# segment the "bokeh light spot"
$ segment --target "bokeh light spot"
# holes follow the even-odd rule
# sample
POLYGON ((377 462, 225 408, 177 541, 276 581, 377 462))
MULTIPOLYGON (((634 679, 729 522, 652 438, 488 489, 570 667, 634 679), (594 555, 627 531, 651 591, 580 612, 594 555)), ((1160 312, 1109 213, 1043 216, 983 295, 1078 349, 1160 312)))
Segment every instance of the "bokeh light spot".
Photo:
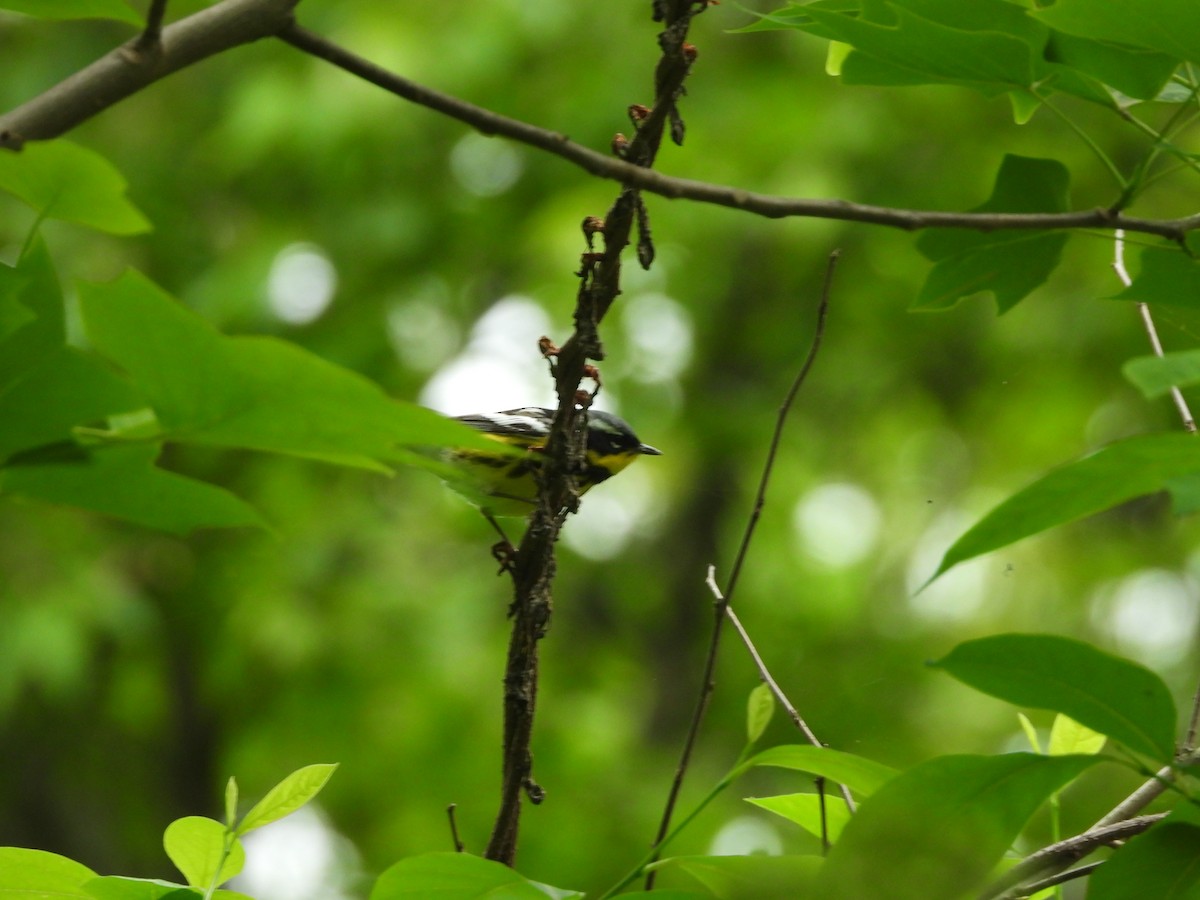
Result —
POLYGON ((431 283, 414 296, 392 305, 387 312, 388 335, 394 350, 400 360, 411 369, 426 372, 434 370, 450 356, 459 343, 460 335, 456 322, 445 312, 447 292, 445 284, 439 279, 431 283))
POLYGON ((538 339, 550 330, 550 322, 544 310, 532 299, 515 295, 500 299, 474 325, 466 349, 435 373, 422 390, 419 401, 425 406, 450 415, 495 411, 524 406, 551 404, 552 390, 546 377, 546 368, 536 349, 538 339))
POLYGON ((881 524, 881 513, 872 495, 862 487, 849 483, 831 483, 816 487, 800 498, 793 510, 793 529, 802 549, 813 558, 827 565, 840 568, 855 564, 867 556, 876 544, 881 524))
POLYGON ((320 248, 312 244, 299 243, 285 246, 273 260, 267 282, 267 298, 270 309, 281 321, 296 325, 307 324, 319 318, 332 301, 337 285, 337 274, 333 264, 320 248))
POLYGON ((646 467, 654 464, 653 459, 636 462, 617 476, 592 489, 583 499, 579 513, 571 518, 563 532, 563 541, 579 555, 596 561, 610 559, 620 554, 639 535, 653 530, 658 517, 658 498, 653 486, 653 474, 646 467))
POLYGON ((1091 604, 1092 622, 1109 634, 1120 651, 1159 668, 1181 662, 1193 646, 1196 629, 1200 621, 1200 600, 1196 581, 1184 575, 1162 569, 1143 569, 1096 593, 1091 604))
POLYGON ((513 186, 521 174, 523 167, 521 156, 510 144, 478 134, 469 134, 460 140, 451 151, 450 168, 455 178, 465 190, 479 197, 492 197, 503 193, 513 186))
POLYGON ((242 871, 231 883, 232 888, 263 900, 349 900, 352 874, 357 867, 357 855, 350 843, 333 829, 319 812, 311 807, 303 807, 285 818, 246 835, 243 839, 246 849, 246 863, 242 871))
POLYGON ((986 592, 986 566, 984 559, 976 559, 961 563, 927 584, 928 579, 936 570, 947 549, 974 521, 964 513, 948 512, 938 517, 919 538, 911 554, 906 580, 911 610, 920 618, 930 621, 957 622, 970 620, 982 606, 986 592))
POLYGON ((621 325, 630 344, 633 361, 631 376, 642 381, 669 381, 679 377, 691 361, 693 350, 693 328, 691 316, 681 304, 663 293, 647 292, 630 297, 622 307, 621 325))
POLYGON ((722 826, 713 837, 708 852, 714 856, 742 856, 755 854, 776 856, 782 854, 783 850, 782 840, 775 828, 760 819, 748 816, 741 816, 731 820, 722 826))

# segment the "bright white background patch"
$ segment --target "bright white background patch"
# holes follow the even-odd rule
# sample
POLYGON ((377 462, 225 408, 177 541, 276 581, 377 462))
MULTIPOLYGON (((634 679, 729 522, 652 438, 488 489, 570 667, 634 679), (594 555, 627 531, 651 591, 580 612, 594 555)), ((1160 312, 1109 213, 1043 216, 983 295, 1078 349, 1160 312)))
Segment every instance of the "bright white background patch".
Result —
POLYGON ((1094 624, 1108 633, 1119 650, 1157 668, 1181 662, 1191 650, 1200 620, 1200 586, 1193 578, 1163 569, 1143 569, 1097 591, 1090 604, 1090 616, 1094 624))
POLYGON ((550 406, 553 400, 545 362, 538 354, 537 341, 550 330, 550 322, 544 311, 534 300, 513 294, 498 301, 474 325, 466 349, 436 372, 421 392, 420 404, 450 415, 486 412, 531 405, 550 406))
POLYGON ((348 888, 358 867, 357 855, 349 841, 335 831, 313 806, 306 806, 284 818, 244 837, 246 863, 242 873, 230 883, 231 889, 246 893, 260 900, 349 900, 353 895, 348 888))
POLYGON ((276 256, 271 267, 267 284, 267 296, 269 307, 278 318, 290 324, 306 324, 319 318, 332 301, 337 285, 337 274, 333 264, 320 248, 312 244, 299 243, 286 246, 276 256))

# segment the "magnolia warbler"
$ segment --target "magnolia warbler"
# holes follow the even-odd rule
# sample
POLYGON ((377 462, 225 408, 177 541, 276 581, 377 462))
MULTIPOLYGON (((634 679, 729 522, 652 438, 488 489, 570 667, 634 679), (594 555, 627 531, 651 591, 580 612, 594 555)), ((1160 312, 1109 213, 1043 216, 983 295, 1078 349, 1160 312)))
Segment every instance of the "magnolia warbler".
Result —
MULTIPOLYGON (((544 463, 543 451, 547 443, 555 411, 547 408, 529 407, 488 414, 465 415, 456 418, 495 440, 526 451, 523 455, 498 454, 492 455, 475 450, 455 450, 446 459, 461 477, 449 481, 450 486, 478 506, 495 529, 504 537, 504 532, 495 521, 495 517, 525 517, 532 513, 537 499, 538 486, 537 475, 544 463)), ((641 442, 629 425, 617 416, 592 409, 587 414, 587 434, 585 467, 578 477, 578 490, 580 494, 620 472, 640 455, 661 455, 661 451, 641 442)))

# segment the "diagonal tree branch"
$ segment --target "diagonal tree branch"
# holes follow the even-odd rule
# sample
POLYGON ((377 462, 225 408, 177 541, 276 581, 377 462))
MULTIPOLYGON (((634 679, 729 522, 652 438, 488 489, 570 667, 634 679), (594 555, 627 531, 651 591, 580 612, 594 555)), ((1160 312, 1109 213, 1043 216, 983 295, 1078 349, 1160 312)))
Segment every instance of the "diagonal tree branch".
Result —
POLYGON ((1085 832, 1040 849, 1012 867, 979 895, 979 900, 1010 900, 1029 895, 1019 886, 1031 879, 1064 869, 1098 849, 1143 833, 1165 817, 1165 812, 1128 819, 1102 827, 1094 827, 1085 832))
POLYGON ((861 222, 909 230, 936 228, 962 228, 986 231, 1009 229, 1123 228, 1128 231, 1152 234, 1179 241, 1190 231, 1200 228, 1200 214, 1174 219, 1143 219, 1101 208, 1062 213, 984 213, 897 209, 838 200, 795 198, 757 193, 735 187, 670 176, 596 151, 571 141, 567 136, 483 108, 409 80, 376 65, 299 26, 292 26, 279 35, 283 40, 403 98, 468 124, 485 135, 503 136, 563 158, 591 174, 670 199, 687 199, 736 209, 770 218, 807 217, 861 222))
POLYGON ((25 141, 57 138, 93 116, 165 76, 223 51, 273 34, 392 93, 456 119, 488 135, 499 135, 563 158, 591 174, 670 199, 685 199, 726 207, 771 218, 804 217, 859 222, 913 231, 931 228, 963 228, 972 230, 1118 228, 1179 241, 1189 232, 1200 228, 1200 214, 1172 219, 1145 219, 1101 208, 1061 213, 980 213, 901 209, 838 200, 798 198, 758 193, 741 188, 664 175, 649 168, 604 154, 573 142, 565 135, 496 113, 393 74, 311 32, 293 26, 292 10, 300 0, 226 0, 163 29, 160 52, 141 52, 138 37, 0 118, 0 148, 19 149, 25 141))
POLYGON ((162 29, 157 41, 142 46, 143 36, 136 37, 19 107, 0 117, 0 147, 17 150, 27 141, 48 139, 60 136, 100 112, 166 76, 220 52, 275 34, 291 22, 293 9, 300 0, 226 0, 162 29))

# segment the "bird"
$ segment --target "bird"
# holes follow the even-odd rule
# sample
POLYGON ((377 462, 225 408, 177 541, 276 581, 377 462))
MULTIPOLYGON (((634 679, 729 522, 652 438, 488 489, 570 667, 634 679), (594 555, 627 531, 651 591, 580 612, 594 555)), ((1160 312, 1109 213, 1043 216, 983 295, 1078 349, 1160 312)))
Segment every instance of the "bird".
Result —
MULTIPOLYGON (((508 539, 496 518, 527 517, 533 512, 538 496, 538 474, 544 465, 543 451, 548 441, 555 410, 542 407, 525 407, 492 413, 456 416, 458 421, 501 443, 526 452, 518 454, 459 449, 449 451, 445 458, 454 474, 446 481, 452 488, 478 507, 507 545, 508 539)), ((587 413, 587 438, 583 471, 576 476, 579 495, 619 473, 640 456, 660 456, 661 451, 641 441, 629 425, 615 414, 590 409, 587 413)))

